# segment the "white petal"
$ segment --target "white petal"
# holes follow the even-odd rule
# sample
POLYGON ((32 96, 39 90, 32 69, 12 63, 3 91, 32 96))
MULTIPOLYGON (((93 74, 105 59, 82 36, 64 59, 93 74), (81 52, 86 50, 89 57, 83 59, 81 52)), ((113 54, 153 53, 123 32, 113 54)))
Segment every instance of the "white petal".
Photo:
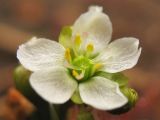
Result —
POLYGON ((112 32, 112 25, 110 20, 108 16, 102 12, 102 7, 94 6, 92 6, 87 12, 82 14, 76 21, 73 26, 73 36, 77 34, 77 33, 83 36, 84 39, 86 40, 85 38, 89 39, 89 42, 93 43, 97 49, 102 49, 106 47, 108 42, 110 41, 112 32))
POLYGON ((118 108, 122 106, 128 102, 127 98, 120 92, 118 84, 112 81, 102 77, 95 77, 90 80, 90 81, 83 83, 82 83, 79 85, 80 95, 82 99, 83 102, 96 108, 102 110, 110 110, 118 108))
POLYGON ((31 75, 30 80, 31 85, 33 88, 42 98, 51 103, 58 104, 60 104, 65 102, 69 100, 72 95, 77 87, 77 83, 73 78, 68 75, 68 71, 65 68, 59 67, 56 68, 52 70, 38 71, 37 71, 31 75))
POLYGON ((139 57, 141 53, 141 49, 142 48, 138 49, 139 44, 139 40, 138 39, 129 37, 130 38, 122 38, 114 41, 108 45, 108 47, 105 52, 100 55, 99 59, 104 63, 104 67, 103 69, 107 72, 113 73, 122 71, 133 67, 137 64, 139 57))
POLYGON ((54 41, 49 40, 44 38, 37 38, 35 37, 31 39, 31 40, 24 44, 22 44, 19 48, 17 52, 17 57, 22 65, 26 68, 32 71, 35 71, 43 69, 47 69, 55 67, 57 65, 62 65, 62 64, 64 60, 64 51, 65 51, 63 46, 58 43, 54 41))

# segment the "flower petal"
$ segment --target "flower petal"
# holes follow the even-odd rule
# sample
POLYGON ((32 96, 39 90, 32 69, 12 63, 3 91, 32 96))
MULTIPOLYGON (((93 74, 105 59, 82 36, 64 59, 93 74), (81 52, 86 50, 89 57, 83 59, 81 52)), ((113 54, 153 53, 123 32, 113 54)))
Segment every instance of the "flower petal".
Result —
POLYGON ((93 43, 97 49, 102 49, 106 47, 108 42, 110 41, 112 32, 112 25, 110 20, 108 16, 102 12, 102 7, 94 6, 92 6, 92 8, 91 6, 87 12, 82 14, 76 21, 73 26, 73 36, 77 34, 79 34, 83 36, 86 42, 86 38, 88 42, 86 43, 93 43))
POLYGON ((141 49, 142 48, 138 49, 139 44, 139 40, 135 38, 129 37, 127 38, 123 38, 116 40, 109 44, 107 49, 106 49, 105 53, 104 53, 97 59, 102 59, 100 60, 104 63, 104 67, 103 70, 107 72, 114 73, 122 71, 133 67, 137 64, 139 57, 141 53, 141 49))
POLYGON ((21 45, 18 50, 17 53, 17 57, 22 65, 26 68, 32 71, 35 71, 43 69, 47 69, 55 67, 57 65, 63 64, 64 58, 64 52, 65 50, 63 46, 58 43, 54 41, 49 40, 44 38, 39 38, 33 37, 31 40, 26 43, 21 45))
POLYGON ((90 81, 82 83, 79 86, 80 94, 83 102, 92 106, 98 109, 105 110, 110 110, 118 108, 122 106, 128 102, 127 98, 120 92, 118 84, 108 79, 101 77, 92 77, 90 81))
POLYGON ((69 100, 76 89, 77 87, 77 83, 73 78, 68 75, 68 71, 65 68, 61 67, 56 67, 55 69, 42 71, 38 71, 32 74, 30 78, 30 81, 31 85, 33 88, 42 98, 51 103, 58 104, 63 103, 69 100))

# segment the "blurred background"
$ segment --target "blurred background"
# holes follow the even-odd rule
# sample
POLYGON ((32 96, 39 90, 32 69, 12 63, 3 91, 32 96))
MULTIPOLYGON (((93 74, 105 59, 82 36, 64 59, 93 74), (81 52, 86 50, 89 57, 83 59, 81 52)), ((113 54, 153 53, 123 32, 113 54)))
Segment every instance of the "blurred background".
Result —
MULTIPOLYGON (((113 25, 113 40, 117 38, 131 36, 135 37, 140 39, 140 44, 142 47, 142 53, 139 61, 137 65, 134 69, 128 70, 124 72, 130 79, 129 84, 137 90, 140 96, 139 100, 134 109, 125 114, 119 116, 115 116, 105 112, 95 110, 94 114, 97 119, 95 120, 160 120, 160 52, 160 0, 93 0, 35 0, 0 0, 0 120, 18 120, 17 115, 18 113, 9 106, 9 108, 7 100, 14 102, 8 98, 8 94, 12 96, 15 91, 10 89, 14 86, 13 81, 13 73, 14 67, 18 64, 18 60, 16 58, 16 51, 19 45, 26 41, 33 36, 49 38, 54 40, 58 40, 58 36, 60 31, 63 26, 68 25, 72 25, 73 23, 79 15, 87 10, 88 6, 93 5, 99 5, 104 7, 104 12, 109 15, 113 25)), ((72 119, 74 120, 74 116, 72 119)))

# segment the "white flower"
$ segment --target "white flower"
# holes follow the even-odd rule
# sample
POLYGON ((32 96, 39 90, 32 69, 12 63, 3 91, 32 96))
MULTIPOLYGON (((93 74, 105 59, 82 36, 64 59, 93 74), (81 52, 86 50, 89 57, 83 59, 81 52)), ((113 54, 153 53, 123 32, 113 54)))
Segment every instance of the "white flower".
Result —
POLYGON ((112 25, 108 16, 102 12, 102 7, 95 6, 90 8, 87 12, 81 15, 76 21, 72 27, 72 35, 70 39, 65 39, 59 43, 47 39, 34 37, 28 42, 20 46, 17 52, 17 57, 22 65, 26 68, 33 72, 30 78, 31 85, 34 89, 41 97, 50 102, 56 104, 60 104, 65 102, 69 100, 75 91, 78 89, 81 98, 83 102, 94 107, 98 109, 105 110, 111 110, 122 106, 128 102, 127 98, 120 92, 119 85, 115 82, 103 77, 95 76, 94 73, 101 70, 106 72, 113 73, 119 72, 127 69, 131 68, 136 65, 141 52, 141 48, 138 48, 139 44, 139 40, 131 37, 118 39, 110 43, 112 31, 112 25))

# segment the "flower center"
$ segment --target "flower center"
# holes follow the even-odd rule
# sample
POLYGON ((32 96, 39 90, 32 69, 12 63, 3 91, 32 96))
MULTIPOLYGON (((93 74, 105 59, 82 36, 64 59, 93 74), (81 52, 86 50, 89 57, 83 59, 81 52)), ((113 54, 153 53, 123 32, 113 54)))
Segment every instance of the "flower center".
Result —
POLYGON ((74 40, 73 43, 73 47, 71 48, 67 48, 65 52, 65 58, 67 62, 68 66, 67 67, 69 70, 71 74, 76 80, 81 81, 87 80, 92 76, 93 76, 96 71, 102 67, 102 64, 98 63, 94 63, 92 59, 92 54, 94 50, 94 45, 92 43, 88 43, 85 48, 86 49, 81 49, 85 47, 82 46, 82 40, 80 35, 76 35, 74 40))

